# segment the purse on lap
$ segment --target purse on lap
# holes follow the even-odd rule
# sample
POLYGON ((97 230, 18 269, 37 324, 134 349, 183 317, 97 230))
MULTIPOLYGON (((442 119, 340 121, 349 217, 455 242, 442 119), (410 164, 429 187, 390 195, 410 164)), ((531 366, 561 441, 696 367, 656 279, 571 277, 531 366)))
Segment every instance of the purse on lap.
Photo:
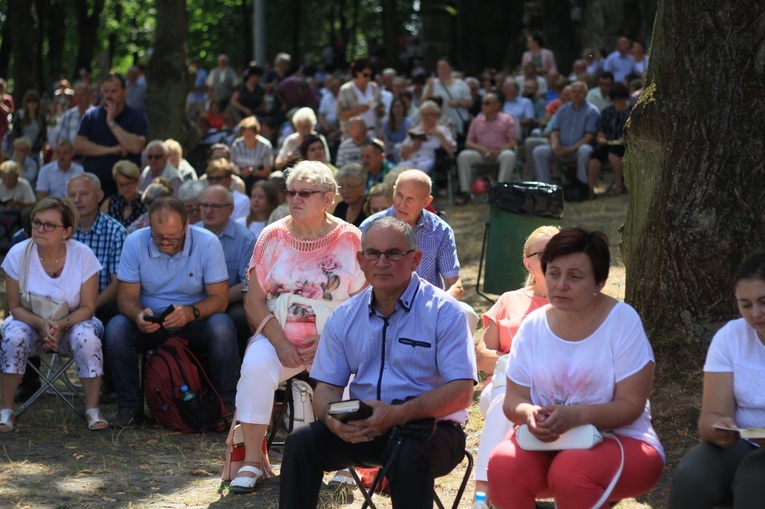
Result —
POLYGON ((24 250, 20 258, 19 273, 19 288, 21 296, 21 303, 24 308, 38 316, 50 320, 57 320, 65 318, 69 313, 68 302, 62 301, 30 291, 27 287, 29 267, 31 258, 33 242, 30 240, 24 250))

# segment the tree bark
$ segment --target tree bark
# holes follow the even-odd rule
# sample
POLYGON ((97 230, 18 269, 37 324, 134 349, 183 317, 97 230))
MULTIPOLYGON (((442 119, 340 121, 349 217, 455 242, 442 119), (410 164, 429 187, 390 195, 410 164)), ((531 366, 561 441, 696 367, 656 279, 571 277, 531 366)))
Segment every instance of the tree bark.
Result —
POLYGON ((386 57, 385 66, 400 69, 398 39, 400 25, 397 7, 398 2, 395 0, 383 0, 381 3, 383 11, 383 23, 384 45, 386 57))
POLYGON ((555 53, 557 67, 562 70, 571 69, 573 61, 580 57, 581 41, 576 27, 571 18, 570 10, 567 4, 558 0, 543 0, 544 39, 547 47, 555 53))
POLYGON ((12 46, 11 42, 12 40, 12 9, 10 3, 6 4, 6 14, 0 35, 0 77, 4 78, 8 76, 12 46))
POLYGON ((37 88, 37 65, 39 20, 38 20, 34 2, 27 0, 10 0, 9 8, 13 11, 12 40, 14 68, 14 83, 13 96, 15 104, 22 105, 22 95, 28 90, 37 88))
POLYGON ((60 75, 65 73, 63 61, 66 33, 66 16, 65 5, 62 0, 55 0, 50 3, 48 7, 47 27, 48 49, 47 63, 48 65, 48 76, 52 79, 56 80, 60 75))
POLYGON ((761 86, 765 78, 765 4, 757 0, 739 0, 735 2, 661 2, 657 11, 648 84, 633 111, 626 130, 626 172, 630 201, 623 237, 623 252, 627 269, 626 298, 641 314, 649 338, 657 349, 671 353, 676 360, 700 359, 707 341, 723 322, 737 316, 731 280, 742 259, 765 245, 765 186, 765 169, 763 165, 765 125, 765 91, 761 86))
MULTIPOLYGON (((75 9, 77 14, 78 24, 77 32, 78 34, 78 51, 75 63, 75 71, 83 68, 91 70, 97 41, 98 41, 98 29, 100 21, 100 17, 104 7, 105 0, 75 0, 75 9)), ((160 4, 164 2, 157 2, 160 4)))
POLYGON ((149 60, 147 70, 148 93, 147 110, 149 114, 149 140, 173 138, 183 146, 186 152, 195 142, 194 136, 196 132, 189 123, 185 113, 185 98, 190 89, 190 84, 186 62, 187 57, 186 44, 188 21, 188 13, 186 0, 164 0, 155 4, 157 9, 154 51, 149 60))

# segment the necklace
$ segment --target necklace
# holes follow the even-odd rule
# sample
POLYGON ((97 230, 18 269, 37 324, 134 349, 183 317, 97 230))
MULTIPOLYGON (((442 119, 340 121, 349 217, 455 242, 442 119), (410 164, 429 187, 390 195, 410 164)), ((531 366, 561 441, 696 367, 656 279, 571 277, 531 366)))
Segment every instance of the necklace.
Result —
POLYGON ((65 252, 63 244, 60 248, 59 252, 55 259, 51 265, 46 265, 45 261, 42 255, 43 254, 39 254, 40 261, 43 267, 46 272, 50 277, 55 278, 59 276, 62 269, 55 269, 58 265, 60 260, 63 256, 65 252))

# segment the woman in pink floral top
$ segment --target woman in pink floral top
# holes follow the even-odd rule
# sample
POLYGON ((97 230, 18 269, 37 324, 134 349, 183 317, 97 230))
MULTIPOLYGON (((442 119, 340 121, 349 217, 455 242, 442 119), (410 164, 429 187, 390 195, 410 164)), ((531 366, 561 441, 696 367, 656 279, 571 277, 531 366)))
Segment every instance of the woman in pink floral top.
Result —
POLYGON ((235 493, 251 493, 269 465, 260 448, 270 420, 274 393, 279 383, 310 367, 318 345, 319 336, 328 317, 337 306, 364 287, 366 282, 356 260, 356 254, 360 249, 360 231, 355 227, 327 213, 338 190, 331 170, 321 162, 303 161, 290 171, 286 182, 290 216, 266 227, 259 237, 250 264, 250 282, 245 303, 248 320, 252 328, 261 330, 251 341, 243 360, 240 380, 237 390, 237 410, 246 449, 245 463, 229 487, 235 493))

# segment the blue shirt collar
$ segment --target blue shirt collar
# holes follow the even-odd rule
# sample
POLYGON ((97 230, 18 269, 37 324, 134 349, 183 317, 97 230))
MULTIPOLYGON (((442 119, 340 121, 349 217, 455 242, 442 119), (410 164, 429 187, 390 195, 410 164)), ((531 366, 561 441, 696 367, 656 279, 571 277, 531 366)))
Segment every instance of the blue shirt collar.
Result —
MULTIPOLYGON (((420 280, 419 276, 417 276, 416 272, 412 272, 410 281, 403 293, 399 297, 397 301, 397 308, 399 304, 406 312, 410 312, 413 306, 415 297, 419 288, 420 280)), ((370 316, 374 315, 376 311, 373 306, 374 296, 374 289, 370 287, 368 301, 370 316)))

